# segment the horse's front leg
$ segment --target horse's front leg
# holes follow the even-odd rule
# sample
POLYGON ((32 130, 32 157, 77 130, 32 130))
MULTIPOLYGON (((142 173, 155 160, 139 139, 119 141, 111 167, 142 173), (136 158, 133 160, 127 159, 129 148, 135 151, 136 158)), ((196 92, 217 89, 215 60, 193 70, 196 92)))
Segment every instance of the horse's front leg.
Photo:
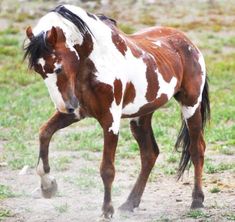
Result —
POLYGON ((103 127, 104 135, 104 143, 103 156, 100 168, 100 174, 102 178, 104 186, 104 200, 102 209, 104 218, 111 218, 114 212, 114 209, 112 205, 111 192, 112 183, 114 179, 115 175, 115 169, 114 165, 115 153, 118 140, 118 134, 116 131, 114 134, 113 130, 110 130, 110 128, 103 127))
POLYGON ((64 128, 80 120, 73 114, 65 114, 58 112, 57 112, 40 128, 39 139, 40 147, 38 164, 37 169, 37 173, 41 178, 41 189, 43 197, 48 198, 50 198, 55 195, 55 194, 57 190, 57 185, 56 181, 53 177, 49 175, 50 169, 48 158, 48 149, 50 141, 54 133, 60 129, 64 128))

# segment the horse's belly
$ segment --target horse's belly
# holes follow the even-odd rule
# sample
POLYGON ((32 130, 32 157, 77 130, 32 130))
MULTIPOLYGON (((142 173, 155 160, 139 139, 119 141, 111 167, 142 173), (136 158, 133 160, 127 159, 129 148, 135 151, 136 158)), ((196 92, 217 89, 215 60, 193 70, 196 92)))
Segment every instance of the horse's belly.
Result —
POLYGON ((165 95, 161 96, 161 97, 150 102, 148 102, 144 104, 138 103, 131 103, 126 106, 122 111, 122 118, 125 118, 136 117, 148 114, 153 112, 157 109, 164 105, 170 99, 165 95))

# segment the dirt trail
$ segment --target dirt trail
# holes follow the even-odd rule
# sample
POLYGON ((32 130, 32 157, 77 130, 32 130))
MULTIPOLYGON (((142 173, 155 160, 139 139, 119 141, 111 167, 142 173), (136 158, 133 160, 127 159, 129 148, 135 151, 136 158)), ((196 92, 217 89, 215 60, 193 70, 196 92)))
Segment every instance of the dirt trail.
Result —
MULTIPOLYGON (((235 193, 234 184, 235 178, 230 174, 216 174, 204 176, 205 208, 201 213, 202 215, 197 219, 190 218, 189 213, 189 207, 191 202, 192 182, 193 174, 190 172, 188 176, 186 172, 184 181, 175 182, 175 176, 165 176, 161 173, 157 173, 157 163, 155 167, 153 178, 147 185, 140 207, 136 209, 133 213, 123 213, 116 210, 124 201, 130 191, 137 176, 136 171, 136 164, 139 160, 129 160, 119 159, 120 162, 117 167, 117 171, 113 189, 113 201, 116 211, 112 221, 117 222, 121 221, 125 222, 134 221, 144 222, 163 221, 228 221, 229 217, 229 212, 235 211, 235 193), (218 183, 219 180, 223 190, 219 193, 213 194, 209 192, 214 183, 218 183)), ((34 169, 30 169, 26 175, 18 175, 19 171, 11 171, 4 169, 0 171, 1 182, 5 184, 11 184, 12 189, 18 196, 14 198, 10 198, 0 204, 14 211, 14 216, 3 220, 6 222, 49 222, 82 221, 80 222, 94 221, 98 221, 100 215, 103 196, 102 182, 99 176, 99 153, 94 154, 97 158, 93 161, 87 161, 80 157, 79 152, 72 152, 68 154, 74 158, 70 164, 70 168, 63 172, 54 172, 52 168, 52 173, 57 179, 59 187, 59 194, 52 199, 44 199, 37 195, 33 197, 31 193, 39 183, 39 179, 36 175, 34 169), (89 169, 93 169, 93 172, 88 173, 86 179, 79 177, 79 172, 85 165, 89 169)), ((63 155, 63 153, 55 153, 52 155, 63 155)))

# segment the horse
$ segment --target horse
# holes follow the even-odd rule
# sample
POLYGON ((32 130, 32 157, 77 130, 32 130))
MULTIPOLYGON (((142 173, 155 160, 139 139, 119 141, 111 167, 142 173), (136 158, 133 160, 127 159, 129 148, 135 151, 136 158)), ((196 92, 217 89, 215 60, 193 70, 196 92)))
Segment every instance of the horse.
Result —
POLYGON ((98 121, 103 130, 104 145, 100 172, 104 187, 104 196, 102 210, 103 218, 111 218, 114 212, 111 195, 112 182, 115 176, 115 169, 114 162, 120 127, 120 119, 129 117, 131 131, 139 146, 141 159, 141 169, 137 180, 127 199, 119 209, 130 211, 139 206, 149 175, 159 154, 159 148, 155 140, 151 124, 151 120, 155 110, 161 107, 174 97, 181 107, 182 125, 175 146, 178 150, 182 146, 182 153, 178 171, 178 179, 182 176, 191 161, 194 167, 194 188, 192 194, 191 208, 203 208, 204 195, 202 189, 202 175, 205 149, 204 132, 205 125, 210 116, 210 107, 208 83, 205 62, 202 54, 196 46, 188 39, 184 33, 169 27, 151 27, 130 35, 124 33, 118 29, 116 21, 103 15, 97 15, 87 12, 82 8, 70 5, 60 5, 43 16, 32 30, 30 26, 25 30, 29 42, 25 47, 25 53, 24 57, 29 59, 29 67, 41 75, 48 89, 51 98, 55 105, 56 111, 52 117, 40 128, 39 137, 40 147, 37 172, 41 179, 41 185, 42 195, 47 198, 53 197, 57 189, 57 184, 55 178, 49 174, 50 170, 48 155, 49 144, 52 136, 55 132, 87 117, 93 117, 98 121))

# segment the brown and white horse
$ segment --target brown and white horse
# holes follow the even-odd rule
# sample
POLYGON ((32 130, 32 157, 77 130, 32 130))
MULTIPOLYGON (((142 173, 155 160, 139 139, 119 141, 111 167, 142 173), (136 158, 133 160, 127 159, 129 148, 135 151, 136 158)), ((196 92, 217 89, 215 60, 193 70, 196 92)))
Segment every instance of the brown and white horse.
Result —
POLYGON ((26 47, 25 57, 29 57, 29 66, 41 75, 44 80, 57 111, 40 130, 40 151, 37 171, 41 178, 42 194, 46 197, 50 197, 55 193, 57 186, 55 179, 49 175, 50 169, 48 161, 48 150, 50 139, 56 131, 82 119, 86 117, 93 117, 97 119, 103 129, 104 140, 103 157, 100 168, 100 172, 104 185, 103 216, 109 218, 114 212, 111 200, 111 188, 115 173, 114 162, 121 118, 130 118, 130 125, 132 133, 139 145, 141 157, 141 170, 138 178, 127 200, 120 208, 124 210, 132 210, 139 205, 147 180, 159 153, 159 149, 155 141, 151 124, 153 112, 165 104, 173 97, 178 101, 182 109, 182 127, 176 143, 176 147, 183 146, 182 156, 179 167, 179 177, 182 175, 190 159, 194 164, 195 182, 192 197, 192 208, 203 207, 202 172, 204 159, 205 143, 203 137, 203 130, 210 111, 205 63, 202 54, 183 33, 171 28, 161 27, 153 27, 131 35, 126 35, 117 28, 115 21, 104 16, 99 16, 88 13, 82 9, 71 5, 64 5, 56 8, 41 18, 33 31, 30 27, 25 31, 30 41, 26 47))

